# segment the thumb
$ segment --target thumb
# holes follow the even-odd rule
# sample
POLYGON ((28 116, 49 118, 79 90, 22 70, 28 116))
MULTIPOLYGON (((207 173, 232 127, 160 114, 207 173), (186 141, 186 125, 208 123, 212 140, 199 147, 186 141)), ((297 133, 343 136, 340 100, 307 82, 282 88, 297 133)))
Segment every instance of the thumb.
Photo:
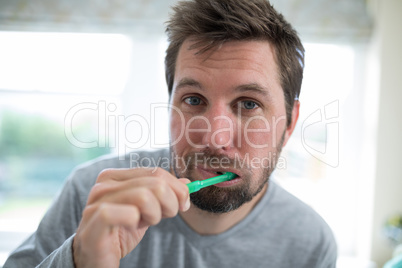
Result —
POLYGON ((191 182, 189 179, 185 178, 179 178, 178 180, 184 184, 187 184, 191 182))

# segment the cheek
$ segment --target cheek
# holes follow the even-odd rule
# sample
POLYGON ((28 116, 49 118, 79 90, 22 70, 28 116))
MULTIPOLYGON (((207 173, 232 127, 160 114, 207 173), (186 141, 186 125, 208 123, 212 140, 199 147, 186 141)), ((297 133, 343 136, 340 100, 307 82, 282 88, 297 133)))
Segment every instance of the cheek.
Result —
POLYGON ((182 152, 188 148, 196 146, 201 143, 203 135, 209 129, 208 124, 204 122, 204 120, 199 119, 196 117, 189 116, 180 112, 173 112, 170 117, 170 132, 171 144, 176 150, 176 152, 182 152))
POLYGON ((196 116, 184 113, 178 112, 174 112, 170 118, 170 126, 171 142, 175 145, 187 146, 198 148, 199 146, 203 147, 203 140, 204 136, 212 130, 210 121, 206 117, 202 116, 196 116))
POLYGON ((169 115, 170 121, 170 138, 171 146, 176 146, 182 142, 184 136, 184 132, 185 122, 183 115, 179 112, 178 112, 174 110, 170 112, 170 117, 169 115))
POLYGON ((269 118, 272 120, 267 120, 267 117, 255 117, 248 120, 242 124, 242 143, 244 147, 250 150, 256 150, 256 153, 261 152, 265 153, 269 149, 276 148, 276 146, 280 141, 282 137, 284 131, 286 127, 286 116, 276 117, 269 118))
POLYGON ((181 131, 182 133, 182 121, 175 117, 171 117, 170 120, 170 128, 171 138, 173 139, 177 139, 178 136, 179 138, 181 131))

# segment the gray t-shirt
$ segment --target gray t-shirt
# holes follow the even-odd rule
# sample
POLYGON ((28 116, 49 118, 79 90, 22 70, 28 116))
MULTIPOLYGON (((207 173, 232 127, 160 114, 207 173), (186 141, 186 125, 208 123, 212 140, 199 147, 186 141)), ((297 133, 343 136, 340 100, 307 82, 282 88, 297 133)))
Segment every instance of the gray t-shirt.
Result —
MULTIPOLYGON (((202 236, 193 231, 179 216, 162 220, 158 225, 150 227, 140 244, 120 262, 120 267, 163 267, 167 268, 198 267, 231 267, 314 268, 336 267, 337 250, 335 241, 331 230, 321 217, 308 206, 287 192, 274 182, 270 180, 267 192, 247 217, 226 232, 216 235, 202 236)), ((72 241, 86 203, 89 191, 94 184, 99 173, 106 168, 121 168, 136 167, 141 164, 148 165, 153 163, 167 169, 169 161, 169 152, 165 149, 153 151, 136 152, 135 157, 126 156, 124 161, 116 157, 103 157, 76 169, 67 181, 63 189, 42 220, 36 232, 12 253, 4 265, 4 268, 25 267, 74 267, 72 256, 72 241)))

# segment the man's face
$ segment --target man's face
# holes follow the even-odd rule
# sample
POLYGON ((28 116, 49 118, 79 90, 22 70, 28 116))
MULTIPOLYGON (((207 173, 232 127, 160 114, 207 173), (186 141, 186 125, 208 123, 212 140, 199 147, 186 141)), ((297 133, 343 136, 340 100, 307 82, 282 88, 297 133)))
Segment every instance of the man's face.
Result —
POLYGON ((171 97, 170 126, 171 149, 174 156, 173 169, 177 177, 186 177, 192 180, 203 180, 228 171, 238 174, 238 178, 203 189, 190 195, 192 202, 201 209, 217 213, 230 211, 249 201, 264 188, 278 158, 282 147, 289 137, 293 128, 286 128, 286 116, 284 95, 280 83, 278 69, 270 43, 266 41, 251 41, 227 42, 218 48, 196 55, 197 50, 188 48, 193 44, 188 40, 182 45, 177 58, 174 83, 171 97))

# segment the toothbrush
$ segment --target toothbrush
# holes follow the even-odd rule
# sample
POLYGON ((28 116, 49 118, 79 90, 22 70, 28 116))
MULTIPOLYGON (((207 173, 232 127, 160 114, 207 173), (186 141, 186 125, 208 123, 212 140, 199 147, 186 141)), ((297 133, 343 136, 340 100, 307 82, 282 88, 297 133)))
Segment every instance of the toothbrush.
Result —
POLYGON ((237 177, 237 175, 233 173, 229 172, 226 172, 225 174, 214 177, 207 179, 199 181, 194 181, 190 183, 187 184, 189 191, 190 194, 196 192, 205 187, 207 187, 222 182, 231 180, 237 177))

